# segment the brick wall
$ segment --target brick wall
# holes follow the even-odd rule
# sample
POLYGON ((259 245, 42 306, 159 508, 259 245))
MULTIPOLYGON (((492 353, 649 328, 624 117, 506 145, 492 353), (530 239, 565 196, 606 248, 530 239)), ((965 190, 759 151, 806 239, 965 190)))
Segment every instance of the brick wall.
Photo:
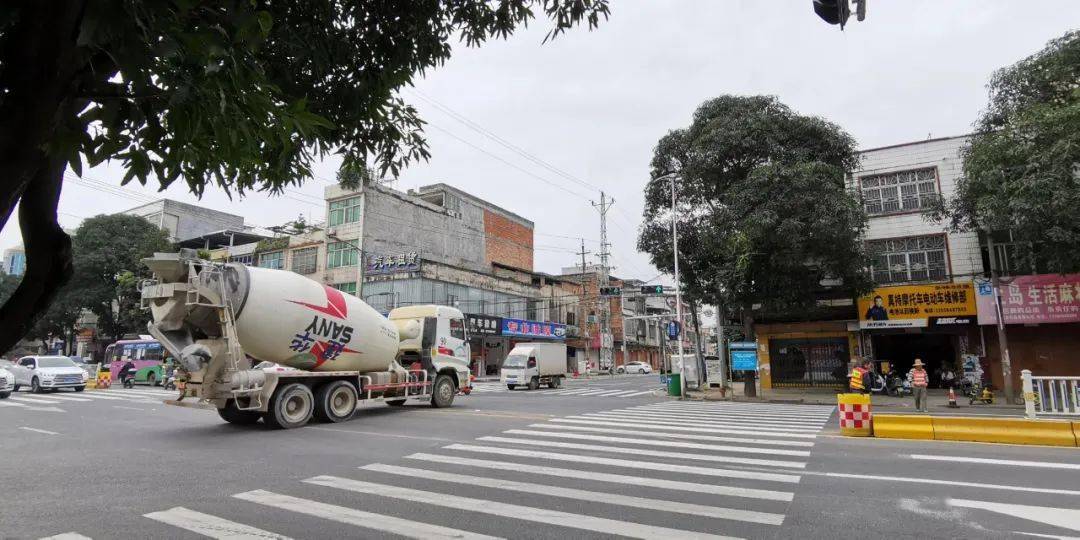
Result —
POLYGON ((483 218, 485 235, 485 260, 486 264, 497 263, 531 271, 533 270, 533 229, 516 221, 484 208, 483 218))

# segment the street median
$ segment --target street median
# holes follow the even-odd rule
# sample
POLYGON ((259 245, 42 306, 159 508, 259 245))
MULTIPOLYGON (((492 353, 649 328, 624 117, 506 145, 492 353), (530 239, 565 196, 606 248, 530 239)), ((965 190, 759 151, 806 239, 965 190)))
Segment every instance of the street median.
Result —
POLYGON ((875 437, 883 438, 914 439, 931 440, 935 438, 935 432, 932 418, 928 416, 908 415, 876 414, 873 418, 873 432, 875 437))
POLYGON ((970 417, 878 414, 873 416, 873 436, 882 438, 958 441, 1073 447, 1079 446, 1080 423, 1061 420, 1037 420, 1014 418, 986 417, 970 417))

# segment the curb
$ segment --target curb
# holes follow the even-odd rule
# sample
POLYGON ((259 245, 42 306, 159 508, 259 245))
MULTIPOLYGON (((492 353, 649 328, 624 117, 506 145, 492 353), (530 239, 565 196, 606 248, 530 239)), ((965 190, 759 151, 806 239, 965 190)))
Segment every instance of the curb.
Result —
POLYGON ((1080 446, 1080 422, 1064 420, 1036 420, 1006 417, 972 417, 875 414, 873 418, 873 436, 880 438, 955 441, 1072 447, 1080 446))

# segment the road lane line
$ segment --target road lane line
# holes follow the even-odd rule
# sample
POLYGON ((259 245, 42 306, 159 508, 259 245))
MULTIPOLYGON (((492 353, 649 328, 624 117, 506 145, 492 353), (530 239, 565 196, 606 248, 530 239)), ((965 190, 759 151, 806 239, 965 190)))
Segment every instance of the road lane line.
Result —
POLYGON ((126 400, 127 398, 120 397, 108 395, 103 395, 103 391, 96 391, 94 392, 87 392, 83 394, 86 398, 105 400, 126 400))
POLYGON ((637 469, 684 473, 696 475, 746 479, 787 483, 798 483, 801 477, 797 475, 759 472, 664 463, 600 457, 590 455, 570 454, 466 444, 458 444, 445 446, 443 449, 511 456, 566 461, 577 463, 587 463, 637 469))
POLYGON ((603 412, 611 414, 616 414, 670 418, 677 418, 698 421, 705 421, 750 420, 768 423, 810 426, 819 426, 827 423, 828 418, 798 418, 787 416, 776 416, 737 412, 721 414, 710 414, 637 410, 615 410, 603 412))
POLYGON ((50 395, 48 399, 53 399, 58 400, 76 402, 88 402, 93 400, 87 398, 70 396, 66 395, 50 395))
POLYGON ((708 411, 699 411, 687 409, 673 409, 646 407, 630 407, 623 410, 635 412, 648 413, 678 414, 691 416, 714 417, 745 416, 751 416, 756 417, 811 421, 826 421, 830 419, 833 414, 789 414, 773 412, 737 410, 712 412, 708 411))
POLYGON ((681 431, 697 433, 715 433, 745 435, 770 436, 793 438, 804 438, 813 439, 819 436, 815 433, 783 432, 757 430, 748 426, 729 428, 714 427, 710 428, 628 420, 624 421, 616 420, 606 420, 594 418, 585 418, 571 417, 569 418, 555 418, 548 420, 551 422, 595 425, 619 427, 636 427, 662 431, 681 431))
POLYGON ((18 429, 39 433, 51 435, 58 435, 60 433, 47 430, 29 427, 23 426, 18 429))
POLYGON ((909 457, 918 460, 922 460, 955 462, 1026 467, 1046 468, 1057 469, 1080 470, 1080 463, 1069 463, 1047 462, 1015 460, 992 459, 956 456, 932 455, 918 455, 914 454, 909 457))
POLYGON ((80 534, 75 532, 69 532, 52 536, 40 538, 39 540, 92 540, 91 538, 80 534))
POLYGON ((16 407, 28 410, 48 412, 56 412, 63 413, 67 411, 54 406, 44 407, 33 406, 22 403, 12 402, 9 400, 0 401, 0 408, 5 407, 16 407))
POLYGON ((303 481, 307 483, 355 492, 443 507, 551 525, 644 539, 677 537, 682 538, 725 539, 729 537, 643 524, 499 502, 458 496, 330 476, 318 476, 303 481))
MULTIPOLYGON (((530 464, 526 466, 530 474, 648 487, 687 492, 756 499, 789 502, 793 501, 793 493, 778 491, 689 482, 570 469, 560 468, 530 464)), ((418 453, 406 456, 408 459, 505 471, 520 472, 524 469, 521 463, 506 462, 487 459, 483 460, 452 456, 418 453)))
POLYGON ((142 412, 147 410, 143 408, 133 407, 123 406, 117 405, 113 405, 113 408, 118 408, 128 410, 133 410, 142 412))
POLYGON ((778 449, 748 446, 720 445, 650 439, 619 437, 573 433, 567 433, 531 430, 517 429, 512 429, 502 432, 506 434, 549 437, 603 442, 631 444, 716 451, 717 452, 727 452, 809 457, 810 451, 778 449))
POLYGON ((993 490, 1065 495, 1080 496, 1080 491, 1072 490, 991 484, 972 482, 930 479, 926 478, 897 477, 873 475, 844 473, 803 471, 799 474, 850 479, 869 480, 889 482, 914 483, 993 490))
POLYGON ((1080 510, 1074 509, 1047 507, 982 501, 959 499, 948 499, 947 502, 950 506, 975 509, 980 509, 1007 515, 1075 531, 1080 531, 1080 510))
POLYGON ((648 432, 637 430, 556 424, 531 424, 527 427, 536 428, 599 433, 634 435, 640 437, 652 437, 666 439, 679 439, 697 441, 726 442, 777 446, 808 447, 813 447, 816 443, 808 441, 793 441, 736 437, 710 436, 695 434, 648 432))
POLYGON ((687 503, 546 485, 479 476, 450 473, 440 471, 381 464, 377 463, 360 467, 359 469, 416 478, 476 486, 584 501, 656 510, 705 517, 770 525, 782 525, 785 515, 780 514, 687 503))
POLYGON ((390 533, 397 536, 419 539, 447 539, 492 540, 498 538, 462 530, 374 513, 271 492, 263 490, 255 490, 234 495, 232 497, 254 503, 368 529, 390 533))
POLYGON ((12 396, 8 399, 15 401, 36 404, 58 404, 62 402, 48 399, 17 396, 12 396))
POLYGON ((182 507, 175 507, 168 510, 144 514, 143 517, 209 537, 222 540, 291 540, 287 537, 260 529, 182 507))
POLYGON ((599 413, 587 413, 580 415, 571 416, 567 418, 579 418, 625 420, 640 422, 670 424, 681 426, 698 427, 719 427, 750 428, 765 431, 800 433, 817 433, 821 428, 800 426, 775 425, 752 422, 729 421, 725 422, 715 421, 710 422, 684 421, 667 417, 659 417, 628 415, 618 415, 599 413))
POLYGON ((640 395, 648 394, 652 394, 656 391, 654 390, 649 390, 645 391, 640 391, 628 394, 623 397, 632 397, 640 395))
POLYGON ((553 441, 492 436, 478 437, 478 441, 525 445, 531 447, 537 446, 568 449, 586 450, 667 458, 728 463, 733 463, 771 467, 780 467, 801 469, 807 467, 805 462, 735 457, 731 456, 675 452, 625 447, 553 441))
POLYGON ((778 405, 731 405, 681 404, 670 402, 663 402, 650 405, 648 406, 655 408, 688 410, 717 412, 720 411, 734 411, 739 410, 759 412, 765 412, 799 414, 809 414, 813 415, 822 414, 827 414, 835 411, 835 407, 791 406, 786 407, 778 405))

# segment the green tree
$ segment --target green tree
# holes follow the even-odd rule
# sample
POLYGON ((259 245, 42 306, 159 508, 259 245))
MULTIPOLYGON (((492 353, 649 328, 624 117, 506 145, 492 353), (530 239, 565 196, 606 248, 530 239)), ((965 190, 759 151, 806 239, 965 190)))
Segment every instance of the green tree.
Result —
POLYGON ((799 115, 772 96, 724 96, 704 102, 695 112, 690 127, 671 131, 658 142, 651 165, 651 179, 645 189, 645 212, 638 245, 659 269, 673 270, 671 234, 672 206, 670 179, 674 176, 677 203, 674 216, 678 224, 681 280, 689 297, 742 315, 746 337, 751 337, 754 310, 774 313, 813 310, 824 283, 832 280, 858 294, 869 288, 865 257, 860 239, 867 222, 859 201, 844 188, 845 173, 856 168, 858 159, 853 138, 836 125, 816 117, 799 115))
POLYGON ((74 234, 73 241, 75 274, 72 284, 64 288, 69 298, 64 301, 89 310, 98 316, 98 327, 103 335, 116 339, 127 333, 144 333, 149 314, 140 308, 139 286, 141 281, 150 277, 149 271, 140 261, 156 252, 173 250, 166 231, 140 217, 127 215, 100 215, 85 220, 74 234))
POLYGON ((610 12, 606 0, 473 0, 409 2, 373 2, 361 0, 93 0, 9 0, 0 11, 0 179, 0 226, 6 224, 18 202, 28 269, 17 290, 0 309, 0 350, 6 350, 27 332, 71 275, 71 240, 56 223, 56 207, 66 169, 80 176, 84 162, 91 166, 116 159, 128 169, 123 181, 156 179, 163 188, 180 179, 197 195, 210 183, 237 194, 252 190, 277 191, 311 177, 311 162, 332 152, 342 156, 347 170, 375 161, 384 172, 395 173, 408 162, 428 157, 417 112, 395 93, 417 74, 441 64, 451 56, 451 42, 459 39, 469 46, 507 36, 539 14, 553 23, 549 39, 584 21, 592 28, 610 12))
POLYGON ((963 154, 964 178, 959 181, 955 195, 930 212, 931 219, 947 221, 952 229, 960 231, 1011 231, 1013 240, 1047 271, 1063 273, 1080 269, 1080 221, 1077 217, 1080 206, 1080 31, 1073 31, 1051 42, 1041 51, 994 74, 989 83, 990 103, 976 124, 976 130, 963 154))

